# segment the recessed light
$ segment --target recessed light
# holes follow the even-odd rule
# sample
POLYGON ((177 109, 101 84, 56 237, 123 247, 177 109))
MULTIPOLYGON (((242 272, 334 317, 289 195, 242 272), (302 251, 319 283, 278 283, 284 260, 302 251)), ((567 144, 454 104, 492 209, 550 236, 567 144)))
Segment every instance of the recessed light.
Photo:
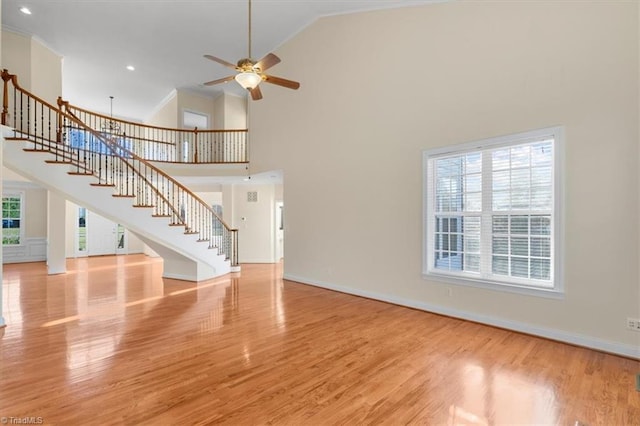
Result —
POLYGON ((135 69, 135 67, 131 65, 127 65, 129 66, 126 66, 126 69, 130 71, 134 71, 135 69))
POLYGON ((32 13, 28 7, 21 7, 20 10, 23 14, 29 15, 33 14, 32 13))

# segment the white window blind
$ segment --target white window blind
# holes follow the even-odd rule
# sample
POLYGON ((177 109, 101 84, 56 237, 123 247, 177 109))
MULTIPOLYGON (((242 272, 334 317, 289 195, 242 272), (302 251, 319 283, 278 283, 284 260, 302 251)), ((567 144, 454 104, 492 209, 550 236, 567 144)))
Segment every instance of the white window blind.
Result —
POLYGON ((560 291, 558 243, 559 211, 559 165, 558 147, 561 143, 561 128, 552 128, 476 142, 446 149, 425 152, 425 274, 464 279, 466 284, 473 282, 523 287, 556 291, 560 291))

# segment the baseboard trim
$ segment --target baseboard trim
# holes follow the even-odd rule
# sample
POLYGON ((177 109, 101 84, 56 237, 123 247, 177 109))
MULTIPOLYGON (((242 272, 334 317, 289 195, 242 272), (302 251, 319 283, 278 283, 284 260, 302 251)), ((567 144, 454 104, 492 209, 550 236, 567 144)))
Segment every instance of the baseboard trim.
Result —
POLYGON ((446 316, 480 323, 549 339, 600 351, 636 359, 640 359, 640 347, 609 341, 589 336, 558 330, 481 314, 477 314, 441 306, 381 293, 373 292, 343 286, 284 273, 284 279, 353 295, 372 299, 446 316))

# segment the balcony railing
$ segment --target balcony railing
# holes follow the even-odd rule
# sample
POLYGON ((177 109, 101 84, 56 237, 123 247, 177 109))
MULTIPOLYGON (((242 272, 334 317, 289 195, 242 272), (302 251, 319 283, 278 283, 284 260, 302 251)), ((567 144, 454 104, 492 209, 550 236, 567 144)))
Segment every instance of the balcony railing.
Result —
POLYGON ((247 129, 228 130, 174 129, 147 125, 119 119, 92 112, 70 104, 60 98, 57 103, 61 109, 74 116, 86 126, 97 132, 110 132, 116 129, 126 142, 132 152, 148 161, 176 163, 235 164, 248 162, 247 129))

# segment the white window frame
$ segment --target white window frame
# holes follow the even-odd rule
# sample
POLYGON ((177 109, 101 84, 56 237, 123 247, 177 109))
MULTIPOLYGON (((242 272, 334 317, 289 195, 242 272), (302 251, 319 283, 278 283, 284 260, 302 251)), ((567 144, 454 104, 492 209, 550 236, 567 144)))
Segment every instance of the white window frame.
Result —
MULTIPOLYGON (((3 247, 17 247, 25 245, 25 192, 12 190, 12 191, 3 192, 2 198, 11 197, 16 197, 20 199, 20 225, 19 231, 20 244, 13 244, 3 245, 3 247)), ((4 216, 2 219, 4 220, 4 216)))
MULTIPOLYGON (((489 289, 552 298, 564 298, 563 263, 564 231, 563 201, 564 127, 557 126, 520 133, 491 138, 473 142, 423 151, 423 277, 427 280, 489 289), (435 221, 430 218, 435 215, 433 204, 435 199, 431 184, 431 178, 433 171, 430 166, 431 160, 443 157, 497 149, 501 147, 514 146, 539 141, 549 137, 553 137, 553 203, 551 229, 552 271, 550 287, 535 286, 534 281, 522 280, 512 277, 505 277, 506 279, 497 279, 476 274, 435 269, 434 245, 435 221)), ((491 191, 490 180, 483 178, 482 191, 491 191)), ((483 177, 487 172, 485 163, 483 163, 483 177)), ((484 231, 481 238, 488 238, 484 231)), ((516 210, 510 210, 506 213, 517 212, 516 210)))

